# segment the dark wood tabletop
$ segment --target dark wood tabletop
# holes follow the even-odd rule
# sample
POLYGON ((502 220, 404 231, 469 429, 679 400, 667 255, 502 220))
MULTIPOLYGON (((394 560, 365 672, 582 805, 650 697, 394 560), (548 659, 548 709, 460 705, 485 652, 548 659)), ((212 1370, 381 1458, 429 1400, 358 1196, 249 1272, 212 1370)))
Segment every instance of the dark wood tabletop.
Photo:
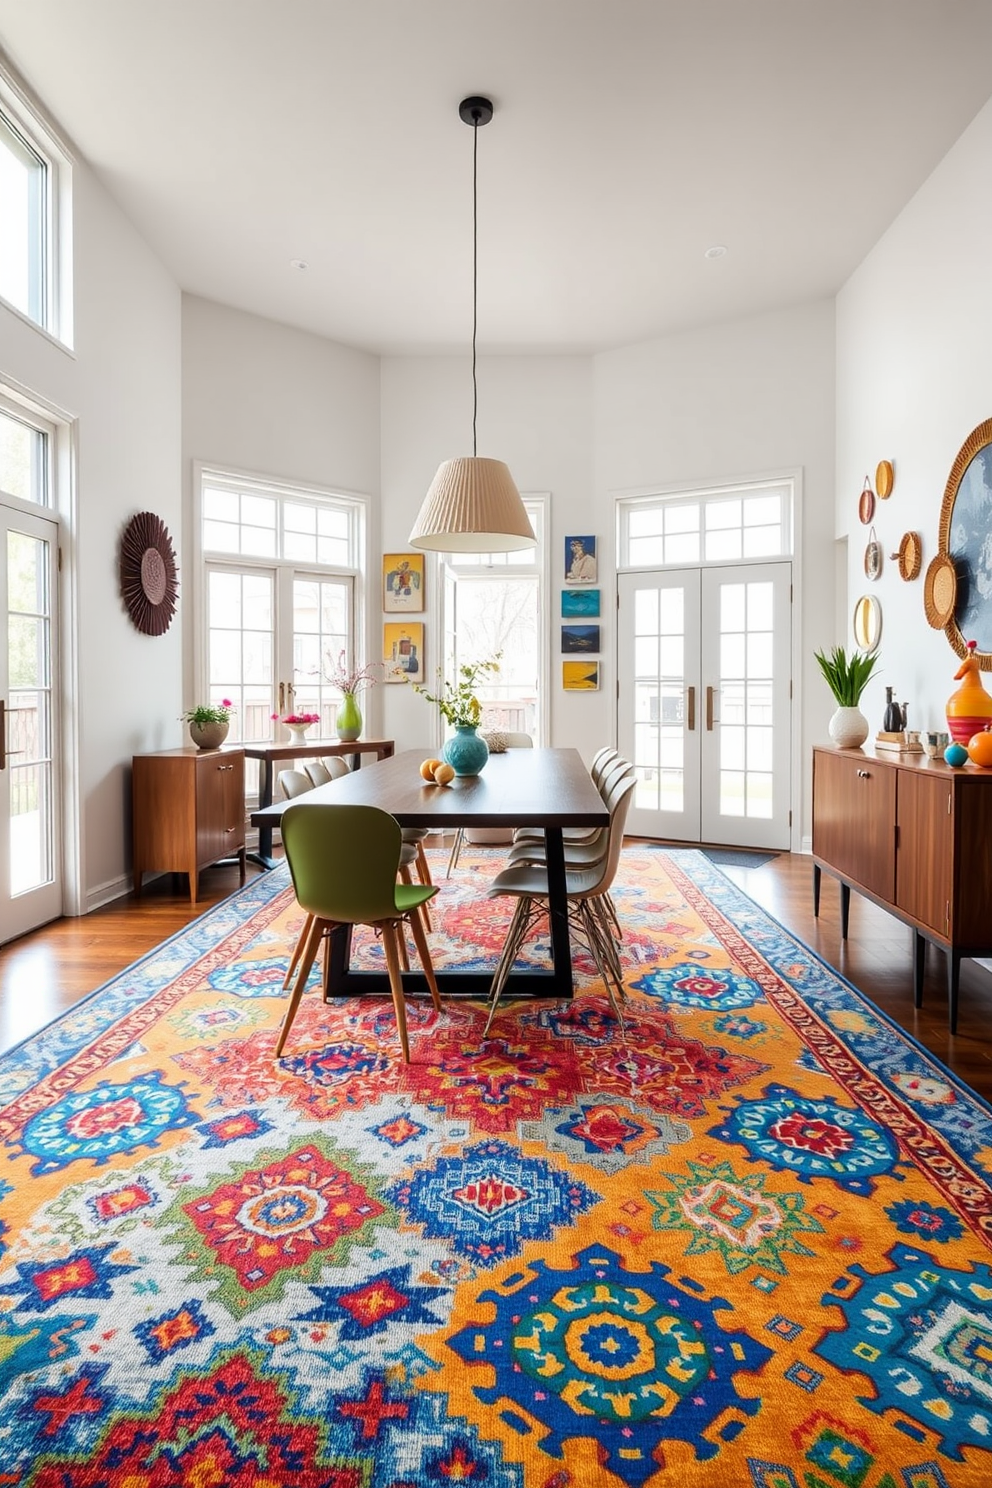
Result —
MULTIPOLYGON (((577 750, 571 749, 536 748, 511 750, 491 756, 480 776, 456 778, 449 786, 428 785, 419 774, 423 751, 407 751, 369 765, 295 799, 310 803, 371 804, 387 811, 403 826, 428 827, 440 830, 461 825, 480 826, 599 827, 608 825, 609 814, 577 750)), ((290 802, 280 801, 252 813, 252 824, 274 826, 290 802)))

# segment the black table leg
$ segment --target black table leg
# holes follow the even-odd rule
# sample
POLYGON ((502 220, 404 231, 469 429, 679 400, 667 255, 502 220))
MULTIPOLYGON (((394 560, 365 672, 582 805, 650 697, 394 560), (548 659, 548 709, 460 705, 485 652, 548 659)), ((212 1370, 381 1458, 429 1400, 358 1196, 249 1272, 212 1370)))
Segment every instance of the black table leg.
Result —
POLYGON ((842 882, 840 886, 841 908, 841 925, 842 937, 845 941, 848 937, 851 890, 850 886, 842 882))
POLYGON ((569 998, 574 994, 568 916, 567 885, 562 828, 545 827, 546 860, 549 895, 549 925, 555 988, 555 994, 569 998))
POLYGON ((814 863, 813 868, 813 913, 814 917, 819 917, 820 898, 821 880, 822 874, 819 865, 814 863))
MULTIPOLYGON (((276 866, 277 860, 272 856, 273 827, 268 824, 258 826, 258 851, 246 853, 247 858, 265 869, 270 870, 276 866)), ((259 782, 259 809, 263 809, 271 805, 273 796, 273 762, 268 757, 260 759, 259 782)))
POLYGON ((923 990, 927 941, 918 930, 914 929, 914 1006, 919 1009, 923 1004, 923 990))

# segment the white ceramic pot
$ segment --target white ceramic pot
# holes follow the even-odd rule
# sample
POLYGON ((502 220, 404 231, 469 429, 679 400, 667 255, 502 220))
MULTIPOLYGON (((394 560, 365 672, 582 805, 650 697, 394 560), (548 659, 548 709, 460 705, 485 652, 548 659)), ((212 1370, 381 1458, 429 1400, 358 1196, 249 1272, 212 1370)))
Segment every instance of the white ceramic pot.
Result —
POLYGON ((869 734, 869 724, 859 707, 855 706, 837 707, 829 721, 828 731, 833 742, 838 748, 854 748, 864 743, 869 734))

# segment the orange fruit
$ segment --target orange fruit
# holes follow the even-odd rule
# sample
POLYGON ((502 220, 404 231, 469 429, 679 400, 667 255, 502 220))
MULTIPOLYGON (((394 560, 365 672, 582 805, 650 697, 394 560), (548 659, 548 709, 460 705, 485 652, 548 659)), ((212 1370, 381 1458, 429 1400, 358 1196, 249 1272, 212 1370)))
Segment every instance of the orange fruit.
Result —
POLYGON ((992 769, 992 731, 988 727, 972 736, 967 747, 968 754, 974 764, 984 768, 992 769))
POLYGON ((430 783, 435 783, 434 776, 435 771, 442 762, 436 759, 430 758, 424 760, 420 767, 420 774, 423 779, 430 783))
POLYGON ((451 765, 443 762, 438 764, 434 772, 434 779, 437 784, 442 785, 448 785, 455 777, 455 771, 451 765))

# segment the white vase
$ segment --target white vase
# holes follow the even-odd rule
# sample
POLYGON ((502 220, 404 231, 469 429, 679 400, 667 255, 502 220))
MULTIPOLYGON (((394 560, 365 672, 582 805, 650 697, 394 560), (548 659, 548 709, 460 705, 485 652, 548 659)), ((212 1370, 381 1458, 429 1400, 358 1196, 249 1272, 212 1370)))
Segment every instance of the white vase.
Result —
POLYGON ((301 747, 307 745, 307 731, 310 725, 290 725, 286 725, 290 735, 290 744, 296 745, 301 747))
POLYGON ((854 748, 864 743, 869 734, 869 723, 858 706, 842 706, 837 708, 829 720, 828 731, 833 742, 839 748, 854 748))

